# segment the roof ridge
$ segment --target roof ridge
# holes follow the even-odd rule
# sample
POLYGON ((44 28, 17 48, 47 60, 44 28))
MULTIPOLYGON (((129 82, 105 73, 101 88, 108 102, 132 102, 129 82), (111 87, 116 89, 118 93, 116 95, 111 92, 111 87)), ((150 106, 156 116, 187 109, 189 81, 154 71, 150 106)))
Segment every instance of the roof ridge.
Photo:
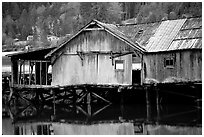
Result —
POLYGON ((106 31, 110 31, 109 33, 111 34, 112 33, 118 37, 119 38, 123 40, 130 46, 135 49, 140 50, 138 51, 142 53, 146 51, 145 48, 142 47, 138 42, 134 42, 130 39, 127 37, 126 36, 126 35, 121 32, 116 25, 112 24, 111 25, 106 23, 101 22, 95 19, 92 19, 89 23, 84 26, 74 35, 68 40, 60 44, 61 45, 50 52, 46 55, 45 54, 45 58, 49 57, 50 56, 55 52, 61 48, 65 45, 70 41, 73 39, 88 27, 92 24, 90 23, 96 22, 100 27, 104 27, 106 31), (113 26, 116 28, 111 27, 113 26))
POLYGON ((170 19, 157 21, 151 22, 135 23, 121 24, 118 25, 121 26, 126 26, 137 25, 148 24, 159 23, 165 21, 171 21, 178 20, 185 19, 189 20, 187 19, 198 18, 202 18, 202 16, 195 16, 193 17, 182 18, 174 19, 170 19))

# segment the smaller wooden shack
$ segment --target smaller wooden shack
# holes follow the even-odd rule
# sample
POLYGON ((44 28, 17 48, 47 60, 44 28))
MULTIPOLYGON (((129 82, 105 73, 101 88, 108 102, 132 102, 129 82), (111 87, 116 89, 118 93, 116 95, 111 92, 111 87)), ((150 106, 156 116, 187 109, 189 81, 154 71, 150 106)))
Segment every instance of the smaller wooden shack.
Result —
POLYGON ((165 21, 161 24, 154 35, 150 40, 146 47, 148 53, 144 57, 144 74, 145 78, 150 78, 155 79, 160 82, 167 83, 171 82, 202 81, 202 22, 201 18, 192 18, 190 19, 184 19, 165 21))
POLYGON ((48 48, 38 49, 33 51, 29 51, 17 53, 15 54, 8 55, 6 56, 11 57, 11 71, 12 75, 11 80, 11 87, 20 87, 34 85, 50 85, 51 83, 51 62, 49 59, 45 59, 44 56, 53 49, 56 47, 51 47, 53 48, 48 48))
POLYGON ((124 26, 120 26, 120 30, 133 40, 139 42, 145 48, 147 52, 144 56, 143 68, 144 82, 148 82, 152 80, 155 82, 163 83, 174 82, 189 82, 187 81, 195 82, 193 81, 202 82, 202 17, 197 17, 195 18, 182 19, 172 20, 168 20, 159 22, 151 23, 135 24, 124 26))
MULTIPOLYGON (((93 20, 86 25, 74 36, 46 55, 46 59, 47 58, 51 57, 52 65, 52 85, 66 86, 67 85, 81 85, 85 84, 100 85, 132 85, 132 66, 133 56, 139 59, 139 62, 141 62, 145 49, 141 47, 139 43, 133 42, 122 33, 118 30, 117 26, 111 24, 107 24, 100 22, 96 20, 93 20)), ((136 79, 141 79, 141 75, 140 72, 136 79)), ((139 82, 140 84, 141 80, 134 80, 139 82)))

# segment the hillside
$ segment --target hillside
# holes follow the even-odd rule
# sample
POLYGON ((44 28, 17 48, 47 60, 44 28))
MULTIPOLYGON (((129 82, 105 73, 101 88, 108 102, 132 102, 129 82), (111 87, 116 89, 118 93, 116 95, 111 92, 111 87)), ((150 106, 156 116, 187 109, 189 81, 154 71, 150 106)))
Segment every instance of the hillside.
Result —
POLYGON ((63 37, 67 35, 71 35, 77 32, 80 28, 91 20, 96 19, 103 22, 116 24, 127 23, 137 23, 152 22, 164 20, 169 19, 175 19, 202 15, 202 3, 179 2, 175 3, 169 2, 160 3, 156 2, 115 2, 109 3, 105 2, 101 3, 93 2, 76 2, 78 3, 70 2, 62 2, 58 3, 48 2, 2 2, 2 43, 3 51, 8 50, 22 50, 25 46, 30 45, 34 47, 45 47, 50 45, 51 43, 47 40, 47 36, 50 35, 59 37, 63 37), (28 43, 24 44, 16 46, 15 41, 26 41, 29 35, 33 36, 33 40, 28 43))

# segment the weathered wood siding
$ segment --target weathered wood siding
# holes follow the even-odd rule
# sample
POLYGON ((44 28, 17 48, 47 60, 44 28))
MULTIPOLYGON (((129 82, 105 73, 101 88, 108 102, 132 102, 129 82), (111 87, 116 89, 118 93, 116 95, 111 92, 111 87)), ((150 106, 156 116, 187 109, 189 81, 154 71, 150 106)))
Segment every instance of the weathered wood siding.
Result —
POLYGON ((171 77, 175 77, 184 79, 192 81, 198 80, 202 80, 202 51, 200 50, 184 50, 180 51, 176 51, 157 53, 151 53, 144 55, 144 77, 147 78, 152 78, 157 80, 160 82, 164 81, 166 78, 171 77), (175 56, 175 61, 174 68, 170 68, 164 67, 164 58, 171 57, 171 56, 175 56))
MULTIPOLYGON (((113 59, 113 65, 112 60, 110 54, 103 54, 110 51, 115 52, 126 52, 131 50, 129 46, 124 42, 104 31, 86 31, 79 35, 68 43, 65 47, 58 52, 58 56, 53 65, 52 72, 52 85, 66 85, 89 84, 132 84, 132 55, 130 54, 119 57, 113 59), (119 71, 115 70, 115 59, 120 59, 124 60, 124 71, 119 71), (75 53, 82 52, 87 53, 82 56, 83 60, 75 53), (88 53, 91 51, 96 51, 99 53, 88 53)), ((55 58, 53 56, 52 60, 55 58)))

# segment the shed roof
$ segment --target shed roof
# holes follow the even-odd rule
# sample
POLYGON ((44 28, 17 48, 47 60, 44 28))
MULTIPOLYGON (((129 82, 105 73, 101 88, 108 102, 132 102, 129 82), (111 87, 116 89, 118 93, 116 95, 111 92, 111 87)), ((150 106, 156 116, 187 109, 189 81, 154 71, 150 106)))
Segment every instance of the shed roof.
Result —
POLYGON ((202 47, 202 21, 201 17, 196 17, 198 18, 181 19, 173 20, 168 20, 159 22, 143 24, 136 24, 125 26, 121 26, 120 29, 125 34, 134 41, 138 41, 147 51, 148 52, 153 52, 170 51, 174 50, 193 49, 201 49, 202 47))
POLYGON ((169 50, 173 50, 190 49, 202 49, 202 22, 201 18, 193 18, 186 20, 186 21, 170 45, 168 49, 169 50))
POLYGON ((113 35, 123 41, 127 43, 128 45, 137 50, 141 53, 145 52, 145 50, 138 42, 134 42, 123 34, 116 25, 103 23, 99 21, 95 20, 93 20, 90 22, 82 28, 79 32, 74 35, 69 39, 63 43, 60 44, 57 48, 53 50, 45 56, 46 58, 53 55, 53 53, 57 52, 57 51, 63 47, 70 41, 73 39, 83 31, 87 28, 95 23, 96 24, 112 35, 113 35))
POLYGON ((33 60, 43 60, 45 59, 44 56, 49 53, 49 52, 55 48, 57 47, 50 47, 48 48, 44 48, 38 49, 31 51, 27 51, 15 53, 6 55, 6 56, 11 57, 17 58, 18 59, 33 60))

